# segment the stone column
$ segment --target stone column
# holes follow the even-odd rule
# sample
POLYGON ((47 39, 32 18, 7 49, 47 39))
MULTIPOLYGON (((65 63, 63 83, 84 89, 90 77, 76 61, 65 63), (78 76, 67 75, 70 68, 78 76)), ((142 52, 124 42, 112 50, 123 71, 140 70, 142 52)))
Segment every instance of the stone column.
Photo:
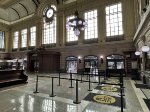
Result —
POLYGON ((39 48, 41 46, 42 42, 42 37, 43 25, 43 21, 42 20, 35 26, 37 27, 36 40, 36 48, 39 48))
POLYGON ((11 49, 13 45, 13 39, 11 39, 11 35, 10 30, 6 30, 8 31, 5 31, 5 51, 6 53, 11 52, 11 49))
POLYGON ((98 8, 98 30, 99 42, 105 42, 106 40, 106 24, 105 11, 105 6, 102 6, 98 8))
POLYGON ((26 42, 27 46, 27 50, 30 45, 30 37, 31 39, 30 34, 30 27, 27 27, 27 44, 26 42))
POLYGON ((64 46, 65 40, 66 35, 65 37, 66 32, 65 34, 66 29, 65 24, 65 19, 64 12, 62 11, 58 13, 57 16, 57 33, 56 37, 57 35, 56 41, 56 45, 57 47, 64 46))

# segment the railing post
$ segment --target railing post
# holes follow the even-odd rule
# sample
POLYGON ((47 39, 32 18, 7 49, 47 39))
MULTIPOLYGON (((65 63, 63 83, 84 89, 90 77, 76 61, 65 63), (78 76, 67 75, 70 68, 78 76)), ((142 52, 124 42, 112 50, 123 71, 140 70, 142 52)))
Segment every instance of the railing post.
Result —
POLYGON ((122 88, 126 88, 124 86, 123 76, 121 72, 120 74, 120 84, 122 84, 122 88))
POLYGON ((38 76, 37 74, 36 85, 36 90, 32 93, 39 93, 38 88, 38 76))
POLYGON ((89 75, 89 87, 88 91, 92 91, 91 89, 91 85, 90 82, 91 84, 90 79, 90 73, 89 75))
POLYGON ((60 83, 60 70, 59 72, 59 84, 56 86, 61 86, 60 83))
POLYGON ((52 95, 51 93, 50 97, 55 97, 57 95, 54 95, 54 90, 53 85, 54 87, 53 83, 55 83, 53 81, 54 77, 52 77, 52 95))
POLYGON ((100 72, 98 72, 99 81, 98 85, 100 85, 100 72))
POLYGON ((84 82, 82 81, 83 73, 82 71, 81 76, 81 82, 80 83, 84 82))
POLYGON ((123 84, 121 82, 120 87, 120 91, 121 103, 121 112, 123 112, 124 102, 123 95, 124 97, 123 92, 123 84))
POLYGON ((78 99, 78 79, 76 79, 76 100, 73 101, 74 104, 80 104, 81 103, 78 99))
POLYGON ((70 74, 71 86, 68 88, 74 88, 72 85, 72 73, 70 73, 70 74))

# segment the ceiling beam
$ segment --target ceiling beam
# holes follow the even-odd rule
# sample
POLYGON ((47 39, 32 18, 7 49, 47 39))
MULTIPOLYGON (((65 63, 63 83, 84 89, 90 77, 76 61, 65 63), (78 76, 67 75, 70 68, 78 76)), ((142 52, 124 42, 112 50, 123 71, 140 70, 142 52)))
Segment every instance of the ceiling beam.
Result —
POLYGON ((21 3, 18 3, 26 10, 27 14, 28 16, 29 14, 29 13, 26 7, 21 3))
POLYGON ((39 3, 37 4, 40 4, 39 0, 35 0, 39 3))
POLYGON ((34 1, 36 0, 32 0, 34 3, 37 8, 38 6, 38 4, 34 1))
POLYGON ((11 7, 11 9, 15 11, 17 14, 20 20, 20 15, 17 10, 11 7))
POLYGON ((62 4, 64 0, 56 0, 57 4, 60 4, 60 1, 62 1, 62 4))

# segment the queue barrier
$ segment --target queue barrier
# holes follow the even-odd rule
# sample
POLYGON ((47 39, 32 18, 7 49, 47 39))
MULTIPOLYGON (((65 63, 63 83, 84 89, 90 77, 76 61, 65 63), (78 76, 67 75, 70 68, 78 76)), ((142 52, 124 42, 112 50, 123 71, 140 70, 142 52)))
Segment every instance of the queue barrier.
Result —
POLYGON ((98 82, 92 81, 90 79, 90 73, 89 76, 89 80, 87 81, 88 80, 83 80, 81 77, 81 80, 77 79, 73 79, 72 77, 72 73, 70 73, 70 78, 62 78, 61 79, 60 74, 59 72, 59 77, 55 77, 47 76, 37 75, 36 82, 36 88, 34 92, 32 93, 39 93, 38 88, 38 81, 39 77, 43 77, 52 78, 52 88, 51 86, 52 90, 52 92, 50 96, 50 97, 54 97, 57 95, 54 95, 54 80, 55 78, 59 79, 59 84, 58 84, 60 87, 60 79, 70 80, 71 82, 71 86, 68 88, 74 88, 72 85, 72 81, 75 80, 76 82, 76 99, 72 102, 76 104, 82 103, 78 100, 78 84, 79 80, 81 82, 88 82, 89 84, 89 88, 88 91, 93 91, 91 89, 91 85, 90 84, 92 83, 105 84, 109 85, 115 85, 120 86, 120 90, 121 104, 121 112, 123 112, 123 106, 124 108, 123 100, 124 102, 123 95, 124 97, 123 92, 123 87, 124 89, 123 84, 124 86, 123 80, 123 76, 124 75, 120 74, 120 83, 118 84, 113 83, 113 84, 112 83, 100 82, 100 77, 98 82))

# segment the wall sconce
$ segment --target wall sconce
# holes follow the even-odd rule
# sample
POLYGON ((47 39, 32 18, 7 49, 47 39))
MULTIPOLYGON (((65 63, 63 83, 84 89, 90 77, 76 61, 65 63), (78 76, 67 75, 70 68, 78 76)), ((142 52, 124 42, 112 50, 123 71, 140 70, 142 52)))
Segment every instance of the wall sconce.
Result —
POLYGON ((136 51, 135 54, 137 56, 139 56, 141 53, 138 51, 136 51))
POLYGON ((100 56, 100 62, 103 63, 103 56, 100 56))
POLYGON ((81 63, 81 56, 78 56, 79 63, 81 63))

